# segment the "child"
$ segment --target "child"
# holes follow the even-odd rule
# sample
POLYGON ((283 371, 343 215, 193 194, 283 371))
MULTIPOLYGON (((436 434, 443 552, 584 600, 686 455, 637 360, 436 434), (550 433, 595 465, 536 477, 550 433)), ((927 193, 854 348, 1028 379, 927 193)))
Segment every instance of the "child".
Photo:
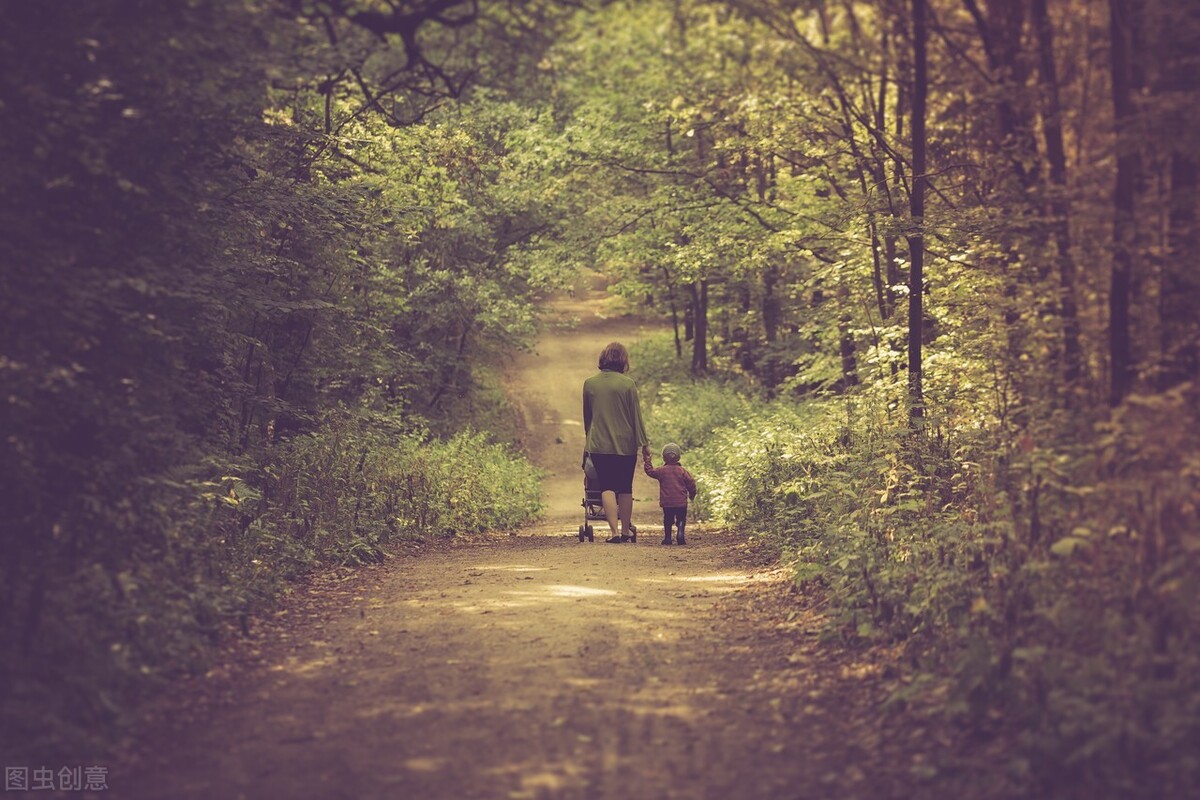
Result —
POLYGON ((680 464, 681 448, 672 442, 663 447, 662 456, 665 463, 662 467, 654 469, 648 452, 645 456, 643 466, 646 474, 660 483, 660 504, 663 510, 664 537, 662 545, 672 545, 671 531, 677 525, 677 545, 686 545, 685 530, 688 500, 695 498, 697 491, 696 481, 690 473, 680 464))

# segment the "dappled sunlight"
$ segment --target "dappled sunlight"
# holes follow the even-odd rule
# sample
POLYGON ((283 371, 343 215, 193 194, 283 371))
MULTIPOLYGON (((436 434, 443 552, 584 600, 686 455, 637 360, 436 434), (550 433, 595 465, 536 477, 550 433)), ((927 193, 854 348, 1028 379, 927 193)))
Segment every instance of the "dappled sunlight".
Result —
POLYGON ((552 793, 581 789, 585 784, 583 767, 577 760, 564 760, 549 762, 541 758, 534 758, 521 763, 508 764, 491 768, 487 771, 497 780, 515 778, 519 781, 520 789, 516 791, 510 791, 507 796, 515 800, 540 798, 552 793))
POLYGON ((377 702, 359 710, 354 715, 360 719, 367 720, 383 718, 397 720, 409 720, 428 715, 474 715, 502 707, 506 711, 528 711, 532 706, 527 703, 516 702, 500 693, 497 693, 451 701, 443 700, 435 703, 426 701, 413 703, 394 701, 377 702))
POLYGON ((496 596, 470 602, 454 603, 455 608, 469 612, 473 611, 480 612, 503 608, 519 608, 551 601, 580 600, 586 599, 616 597, 622 593, 615 590, 578 585, 560 584, 534 585, 527 588, 503 590, 496 596))
POLYGON ((728 573, 724 574, 680 577, 675 579, 687 582, 716 582, 739 583, 744 583, 749 580, 748 576, 738 573, 728 573))
POLYGON ((447 766, 448 759, 444 758, 422 757, 415 757, 404 760, 400 765, 409 770, 419 772, 435 772, 440 770, 447 766))
POLYGON ((624 706, 626 710, 639 717, 669 717, 687 721, 694 720, 701 716, 697 708, 688 704, 678 703, 671 705, 651 705, 626 703, 624 706))
POLYGON ((378 703, 358 710, 356 716, 363 719, 373 719, 382 717, 391 718, 411 718, 419 716, 429 711, 428 706, 421 704, 383 703, 378 703))
POLYGON ((512 572, 535 572, 548 571, 548 567, 541 567, 524 564, 481 564, 473 565, 471 569, 478 570, 512 572))
POLYGON ((700 592, 679 587, 680 593, 673 596, 662 596, 659 586, 647 593, 636 590, 624 590, 575 584, 554 584, 540 585, 531 583, 520 589, 509 589, 482 596, 471 596, 450 602, 449 608, 486 626, 512 630, 521 630, 529 627, 528 612, 553 614, 546 619, 561 619, 564 612, 577 618, 586 627, 600 625, 621 630, 656 643, 676 641, 679 637, 669 629, 687 612, 682 598, 700 597, 726 590, 706 587, 700 592))
POLYGON ((455 603, 453 607, 462 612, 487 614, 497 610, 506 610, 524 608, 535 604, 537 600, 531 592, 506 592, 504 594, 514 599, 489 599, 483 602, 455 603))
POLYGON ((338 659, 334 654, 317 658, 305 660, 292 657, 285 662, 271 667, 270 672, 285 672, 289 674, 307 677, 314 677, 317 672, 328 666, 335 664, 338 659))
POLYGON ((701 575, 660 575, 642 578, 640 582, 661 586, 669 586, 675 584, 681 584, 690 585, 708 592, 730 593, 750 582, 751 576, 741 573, 717 573, 701 575))
POLYGON ((592 597, 605 596, 615 596, 621 593, 613 590, 571 585, 553 585, 545 587, 546 591, 551 595, 568 598, 592 597))

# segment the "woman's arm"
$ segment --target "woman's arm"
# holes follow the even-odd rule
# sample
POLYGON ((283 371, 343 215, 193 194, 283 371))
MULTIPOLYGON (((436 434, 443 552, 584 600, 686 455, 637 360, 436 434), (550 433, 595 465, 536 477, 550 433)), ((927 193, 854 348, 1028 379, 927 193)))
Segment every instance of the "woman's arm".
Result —
POLYGON ((582 395, 583 415, 583 421, 585 436, 590 432, 590 427, 592 419, 592 400, 585 383, 582 395))

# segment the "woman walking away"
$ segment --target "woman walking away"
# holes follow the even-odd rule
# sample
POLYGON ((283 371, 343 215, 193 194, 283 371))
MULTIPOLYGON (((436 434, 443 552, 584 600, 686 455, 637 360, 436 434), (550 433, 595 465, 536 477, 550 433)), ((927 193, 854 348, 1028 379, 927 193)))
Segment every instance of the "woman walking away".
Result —
POLYGON ((636 542, 636 535, 630 524, 633 503, 632 486, 639 447, 644 459, 651 456, 635 382, 625 374, 629 368, 629 354, 622 344, 613 342, 606 346, 599 356, 599 373, 587 379, 583 387, 583 418, 585 433, 585 451, 590 457, 597 476, 595 488, 601 492, 602 507, 611 532, 608 543, 636 542))

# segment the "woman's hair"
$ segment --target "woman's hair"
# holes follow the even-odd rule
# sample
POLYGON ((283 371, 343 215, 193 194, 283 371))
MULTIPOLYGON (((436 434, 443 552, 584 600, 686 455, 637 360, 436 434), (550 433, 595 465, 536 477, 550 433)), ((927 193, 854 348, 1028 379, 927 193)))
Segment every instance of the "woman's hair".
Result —
POLYGON ((599 356, 599 368, 602 370, 611 370, 623 373, 627 371, 629 367, 629 357, 626 348, 618 342, 612 342, 606 346, 599 356))

